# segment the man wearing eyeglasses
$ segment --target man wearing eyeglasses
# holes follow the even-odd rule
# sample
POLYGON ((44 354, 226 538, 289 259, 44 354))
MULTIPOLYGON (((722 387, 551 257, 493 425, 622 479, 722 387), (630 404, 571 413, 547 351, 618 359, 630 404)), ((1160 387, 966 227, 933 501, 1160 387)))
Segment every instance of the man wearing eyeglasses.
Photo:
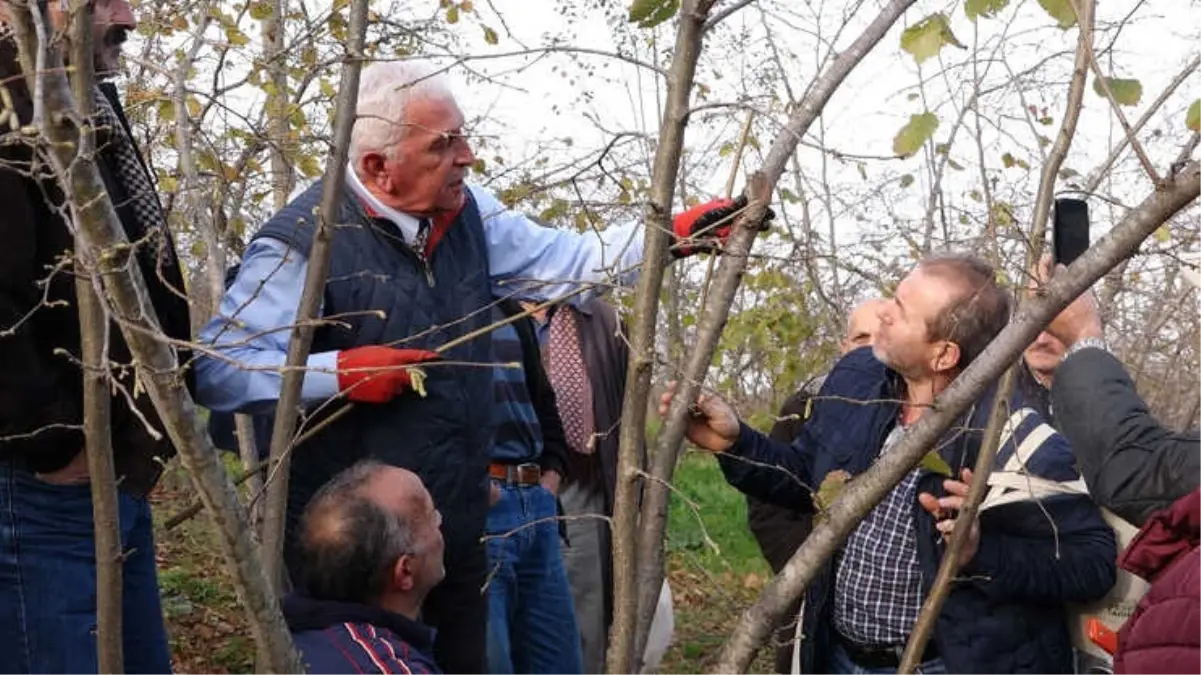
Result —
MULTIPOLYGON (((371 458, 415 471, 427 485, 444 517, 447 578, 427 599, 424 618, 438 629, 435 657, 448 672, 485 672, 486 564, 481 542, 488 505, 488 452, 494 431, 490 335, 493 297, 543 300, 558 297, 586 283, 629 282, 643 254, 640 225, 612 226, 597 234, 546 228, 508 209, 486 190, 464 182, 475 158, 463 132, 464 118, 445 82, 429 66, 400 61, 373 64, 362 73, 345 189, 332 240, 332 259, 323 297, 323 321, 316 331, 301 394, 306 407, 313 408, 338 397, 354 402, 354 408, 295 451, 289 486, 289 532, 294 532, 296 517, 322 482, 359 459, 371 458), (421 394, 414 391, 407 367, 423 363, 428 376, 421 394), (435 348, 478 331, 479 335, 437 355, 435 348)), ((287 345, 307 267, 322 185, 316 183, 258 230, 215 318, 200 335, 225 358, 203 358, 196 364, 200 401, 214 410, 270 414, 278 398, 287 345)), ((676 257, 709 246, 727 234, 732 217, 746 202, 720 199, 675 217, 676 257)), ((286 536, 288 568, 296 573, 294 536, 286 536)), ((335 400, 326 410, 345 405, 335 400)))

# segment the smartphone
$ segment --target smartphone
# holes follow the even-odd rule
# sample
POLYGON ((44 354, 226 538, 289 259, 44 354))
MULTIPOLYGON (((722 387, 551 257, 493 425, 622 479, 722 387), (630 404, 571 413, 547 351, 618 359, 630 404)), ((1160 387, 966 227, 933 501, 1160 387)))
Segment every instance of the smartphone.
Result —
POLYGON ((1053 225, 1052 229, 1054 262, 1058 264, 1069 265, 1090 247, 1088 203, 1080 199, 1060 198, 1054 201, 1053 225))

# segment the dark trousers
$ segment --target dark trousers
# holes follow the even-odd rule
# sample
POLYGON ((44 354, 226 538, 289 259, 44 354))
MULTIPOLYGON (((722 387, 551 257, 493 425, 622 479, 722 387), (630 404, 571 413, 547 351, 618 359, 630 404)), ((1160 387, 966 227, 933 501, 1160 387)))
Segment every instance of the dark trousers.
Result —
MULTIPOLYGON (((0 462, 0 672, 49 673, 97 673, 96 638, 96 581, 94 529, 89 485, 50 485, 8 462, 0 462)), ((124 670, 128 673, 169 673, 171 666, 157 583, 151 514, 148 502, 122 493, 119 498, 120 537, 125 556, 122 581, 124 670)))
POLYGON ((469 550, 446 554, 447 576, 428 596, 423 606, 423 621, 437 629, 434 651, 435 660, 444 672, 455 674, 489 672, 486 659, 488 600, 484 590, 487 579, 487 565, 484 545, 480 543, 469 550))

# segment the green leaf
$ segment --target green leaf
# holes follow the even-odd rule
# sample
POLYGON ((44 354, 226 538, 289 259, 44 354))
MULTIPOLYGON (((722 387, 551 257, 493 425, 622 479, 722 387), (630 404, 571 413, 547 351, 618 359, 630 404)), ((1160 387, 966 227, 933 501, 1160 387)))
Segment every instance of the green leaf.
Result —
POLYGON ((1071 0, 1038 0, 1040 4, 1047 13, 1058 22, 1058 26, 1065 31, 1077 23, 1077 18, 1072 6, 1071 0))
POLYGON ((249 38, 243 33, 235 27, 231 26, 226 29, 225 33, 228 41, 232 46, 237 47, 243 46, 249 43, 249 38))
POLYGON ((1201 131, 1201 98, 1193 102, 1188 108, 1186 116, 1186 127, 1190 130, 1196 132, 1201 131))
POLYGON ((977 18, 981 17, 990 18, 995 16, 1008 5, 1009 0, 968 0, 965 4, 965 12, 970 21, 975 22, 977 18))
POLYGON ((947 162, 948 166, 954 170, 963 171, 964 167, 953 159, 948 158, 947 162))
MULTIPOLYGON (((1110 78, 1105 78, 1113 95, 1114 101, 1120 105, 1127 106, 1136 106, 1140 102, 1142 94, 1142 86, 1140 81, 1136 79, 1110 78)), ((1100 79, 1095 78, 1093 87, 1096 94, 1104 98, 1107 97, 1100 79)))
POLYGON ((915 181, 913 174, 905 174, 900 177, 899 183, 901 188, 906 188, 912 185, 915 181))
POLYGON ((925 455, 919 463, 919 467, 927 471, 945 476, 949 478, 953 476, 952 470, 948 463, 935 451, 931 451, 925 455))
POLYGON ((1012 204, 1002 201, 996 201, 993 206, 993 215, 998 225, 1002 227, 1008 227, 1014 225, 1016 221, 1014 216, 1012 204))
POLYGON ((252 2, 249 7, 249 14, 254 20, 264 21, 270 18, 273 13, 273 9, 270 3, 263 1, 252 2))
POLYGON ((169 122, 173 122, 175 119, 176 109, 173 101, 169 99, 163 99, 158 101, 156 108, 158 117, 160 121, 169 122))
POLYGON ((1153 234, 1156 240, 1162 243, 1167 243, 1170 239, 1170 232, 1166 224, 1155 230, 1153 234))
POLYGON ((897 156, 905 158, 913 155, 932 137, 939 125, 939 120, 937 116, 929 112, 911 115, 909 121, 898 133, 894 139, 893 150, 897 156))
POLYGON ((836 470, 828 473, 822 481, 817 492, 813 497, 816 507, 819 512, 825 512, 833 503, 852 476, 847 472, 842 470, 836 470))
POLYGON ((498 44, 499 40, 497 32, 487 25, 483 26, 484 39, 487 44, 494 45, 498 44))
POLYGON ((651 28, 671 18, 679 10, 679 0, 634 0, 630 6, 628 19, 630 23, 638 23, 641 28, 651 28))
POLYGON ((934 13, 908 28, 902 33, 901 40, 902 49, 911 54, 919 64, 931 57, 937 55, 941 48, 949 44, 961 48, 966 48, 954 35, 951 30, 947 16, 942 13, 934 13))
POLYGON ((316 157, 311 155, 306 155, 299 160, 298 167, 299 171, 307 178, 314 178, 320 175, 322 171, 321 166, 316 157))

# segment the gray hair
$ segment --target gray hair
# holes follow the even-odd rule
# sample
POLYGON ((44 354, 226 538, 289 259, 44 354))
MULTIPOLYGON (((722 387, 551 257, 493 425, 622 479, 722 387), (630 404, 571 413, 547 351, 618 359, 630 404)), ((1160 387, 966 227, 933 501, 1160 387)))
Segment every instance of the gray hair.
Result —
POLYGON ((319 490, 305 509, 301 525, 300 547, 302 571, 301 578, 310 595, 316 599, 353 603, 369 603, 379 598, 385 590, 388 577, 401 555, 417 553, 411 525, 406 519, 386 510, 366 496, 364 488, 377 473, 389 466, 375 460, 364 460, 339 473, 319 490))
POLYGON ((386 61, 369 64, 361 73, 357 107, 357 118, 352 131, 349 152, 350 165, 356 172, 361 171, 361 160, 365 154, 374 152, 384 154, 389 157, 406 130, 404 123, 407 105, 414 100, 453 100, 453 94, 439 68, 426 61, 386 61))

